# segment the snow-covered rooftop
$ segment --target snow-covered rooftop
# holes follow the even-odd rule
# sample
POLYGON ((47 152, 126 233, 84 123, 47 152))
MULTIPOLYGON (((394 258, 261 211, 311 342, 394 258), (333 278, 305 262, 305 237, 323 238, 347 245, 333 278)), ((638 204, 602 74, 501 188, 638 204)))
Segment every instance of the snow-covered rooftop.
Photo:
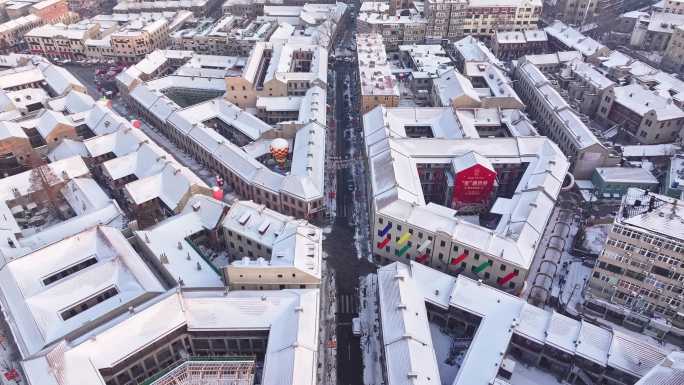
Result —
POLYGON ((321 275, 322 251, 322 234, 320 229, 303 220, 289 217, 250 201, 236 201, 231 207, 222 223, 223 230, 242 235, 244 240, 249 240, 272 251, 269 260, 253 260, 247 257, 233 262, 231 266, 246 268, 255 267, 262 268, 288 266, 295 267, 303 273, 314 277, 320 281, 321 275))
POLYGON ((599 327, 584 321, 578 321, 554 312, 549 312, 526 303, 523 299, 508 294, 464 276, 453 277, 411 260, 408 265, 397 262, 378 269, 378 288, 380 298, 382 335, 387 346, 388 336, 397 336, 388 341, 400 341, 404 346, 410 342, 419 340, 423 343, 411 349, 385 349, 386 368, 389 385, 406 383, 407 375, 414 369, 422 383, 428 384, 427 377, 434 377, 432 369, 435 361, 430 334, 422 334, 428 323, 425 314, 425 302, 446 310, 452 307, 480 318, 480 323, 452 385, 481 385, 492 384, 496 379, 500 366, 514 334, 543 345, 547 344, 573 355, 578 355, 601 366, 609 366, 638 377, 642 376, 657 365, 667 354, 659 348, 641 341, 631 335, 599 327))
POLYGON ((95 323, 112 312, 153 293, 162 293, 164 289, 151 271, 138 255, 119 230, 108 227, 95 227, 10 262, 0 270, 0 289, 3 306, 12 315, 8 319, 21 354, 25 358, 35 354, 51 344, 69 335, 85 325, 95 323), (113 288, 117 291, 85 309, 74 307, 113 288))
POLYGON ((646 145, 630 145, 621 147, 622 155, 629 158, 646 157, 666 157, 674 155, 682 149, 680 145, 673 143, 666 143, 668 144, 646 145))
POLYGON ((190 209, 166 219, 150 228, 135 232, 139 242, 157 261, 158 265, 163 267, 172 279, 177 282, 180 286, 190 288, 220 288, 225 287, 222 278, 210 264, 197 250, 195 245, 190 244, 189 237, 206 229, 210 230, 216 227, 217 223, 211 220, 212 215, 221 214, 225 205, 208 197, 194 196, 189 202, 186 208, 198 207, 197 211, 190 209))
POLYGON ((519 62, 516 71, 519 77, 525 77, 525 80, 533 85, 538 93, 542 94, 551 111, 559 116, 558 121, 563 122, 563 129, 566 131, 564 136, 570 139, 574 147, 578 149, 584 149, 596 144, 602 145, 596 136, 584 122, 582 122, 575 112, 570 107, 567 102, 550 83, 545 75, 533 64, 523 60, 519 62))
POLYGON ((661 95, 658 91, 652 91, 648 89, 640 84, 632 84, 613 88, 616 103, 618 103, 642 117, 653 111, 658 121, 683 118, 684 116, 684 111, 675 104, 669 94, 666 96, 661 95))
POLYGON ((262 385, 316 385, 319 308, 319 291, 312 290, 251 291, 170 291, 121 316, 69 343, 61 343, 45 353, 23 361, 22 368, 30 382, 45 385, 72 385, 104 383, 100 370, 113 367, 118 362, 152 345, 171 332, 184 328, 190 333, 210 330, 214 333, 237 333, 250 330, 268 331, 268 338, 261 381, 262 385))
POLYGON ((468 36, 454 43, 454 47, 459 56, 466 62, 486 62, 501 66, 503 65, 496 57, 481 41, 476 38, 471 36, 468 36))
POLYGON ((476 136, 464 139, 462 131, 452 129, 458 126, 450 109, 417 109, 387 108, 379 106, 364 116, 364 130, 366 150, 368 156, 371 192, 373 209, 378 213, 407 222, 431 232, 441 231, 451 235, 453 239, 469 247, 525 269, 529 267, 569 166, 568 161, 557 146, 546 137, 480 138, 476 136), (492 230, 455 218, 450 209, 440 210, 440 206, 433 204, 426 205, 417 169, 417 163, 450 163, 454 158, 472 151, 488 159, 494 164, 507 163, 529 163, 510 201, 499 197, 501 207, 506 207, 496 229, 492 230), (432 126, 434 138, 409 138, 403 128, 405 124, 432 126))
POLYGON ((388 383, 392 385, 441 384, 435 353, 432 342, 425 305, 425 300, 420 291, 415 280, 410 277, 410 267, 401 263, 395 263, 378 270, 378 292, 383 342, 388 383))
POLYGON ((362 96, 373 96, 378 95, 399 96, 399 91, 398 84, 391 71, 387 58, 382 36, 379 34, 375 33, 373 34, 361 34, 357 35, 357 51, 359 72, 362 96))
POLYGON ((684 352, 678 351, 680 352, 672 352, 655 367, 649 371, 634 385, 672 385, 684 383, 684 352))
POLYGON ((627 184, 631 183, 638 184, 649 184, 658 185, 658 179, 648 170, 641 167, 599 167, 595 169, 598 177, 607 183, 622 183, 627 184))
POLYGON ((627 193, 623 196, 622 204, 620 210, 620 215, 616 215, 615 223, 626 225, 642 232, 649 232, 680 240, 683 239, 684 229, 684 201, 666 196, 653 193, 632 187, 628 189, 627 193), (649 209, 651 198, 654 202, 653 209, 649 209))
POLYGON ((602 91, 615 84, 612 80, 608 79, 605 75, 597 70, 592 64, 584 62, 580 59, 575 59, 567 63, 572 72, 593 86, 598 90, 602 91))
POLYGON ((582 34, 582 33, 558 20, 556 20, 544 29, 548 36, 555 38, 568 48, 582 53, 586 57, 608 53, 608 48, 593 39, 582 34))
POLYGON ((472 107, 478 107, 481 103, 480 97, 469 80, 454 69, 450 69, 433 80, 433 86, 442 106, 448 106, 452 104, 452 101, 460 99, 465 99, 465 103, 472 107))

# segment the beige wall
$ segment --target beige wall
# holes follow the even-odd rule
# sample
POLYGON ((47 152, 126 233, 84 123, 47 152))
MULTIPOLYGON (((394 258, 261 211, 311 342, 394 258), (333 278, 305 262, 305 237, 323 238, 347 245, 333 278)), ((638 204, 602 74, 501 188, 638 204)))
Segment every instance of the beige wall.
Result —
POLYGON ((527 274, 527 270, 507 263, 496 257, 475 249, 467 248, 449 235, 445 233, 434 233, 413 225, 377 213, 373 233, 373 252, 374 256, 383 258, 387 261, 398 261, 406 263, 410 260, 414 260, 423 253, 428 253, 430 257, 423 263, 438 270, 453 274, 461 267, 461 263, 467 263, 463 274, 473 277, 482 279, 487 284, 505 291, 519 293, 523 288, 527 274), (389 222, 392 222, 392 229, 387 233, 392 238, 384 248, 378 248, 378 244, 386 238, 378 236, 378 231, 382 231, 389 222), (472 267, 479 265, 488 260, 494 263, 477 276, 471 272, 472 267), (502 286, 498 285, 497 279, 514 271, 518 269, 518 275, 502 286), (468 250, 468 257, 457 265, 451 265, 450 261, 462 255, 464 250, 468 250), (395 254, 395 250, 399 249, 410 242, 411 247, 400 257, 395 254), (397 239, 407 233, 411 234, 409 241, 402 245, 398 245, 397 239), (421 253, 417 250, 426 240, 431 244, 421 253), (511 282, 514 287, 509 287, 511 282))
POLYGON ((48 148, 53 148, 59 144, 60 140, 67 138, 72 139, 78 139, 78 136, 74 127, 68 125, 62 124, 58 124, 53 130, 45 139, 48 148))
POLYGON ((34 153, 31 144, 27 138, 10 137, 0 140, 0 154, 8 154, 10 153, 14 155, 20 163, 24 164, 28 163, 29 159, 28 158, 34 153))
POLYGON ((362 98, 362 113, 364 114, 368 112, 379 105, 382 105, 386 107, 397 107, 400 99, 398 95, 363 95, 362 98))
POLYGON ((241 77, 226 77, 226 100, 242 108, 256 106, 257 93, 252 84, 243 78, 241 77))

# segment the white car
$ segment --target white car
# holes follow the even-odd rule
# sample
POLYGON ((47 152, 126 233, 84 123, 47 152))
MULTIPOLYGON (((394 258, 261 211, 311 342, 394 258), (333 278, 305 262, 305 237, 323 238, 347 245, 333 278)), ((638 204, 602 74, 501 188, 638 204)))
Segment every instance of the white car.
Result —
POLYGON ((354 336, 361 336, 362 333, 361 326, 360 318, 356 317, 352 319, 352 332, 354 336))

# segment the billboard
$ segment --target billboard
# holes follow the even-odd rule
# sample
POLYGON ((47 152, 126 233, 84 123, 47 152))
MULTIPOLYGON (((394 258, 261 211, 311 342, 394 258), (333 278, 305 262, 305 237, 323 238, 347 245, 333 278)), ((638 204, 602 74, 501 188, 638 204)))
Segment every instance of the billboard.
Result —
POLYGON ((494 187, 496 177, 496 173, 490 169, 479 164, 475 164, 472 166, 462 170, 455 174, 454 179, 454 185, 452 199, 452 207, 458 207, 467 204, 472 204, 483 203, 489 200, 492 191, 494 187))

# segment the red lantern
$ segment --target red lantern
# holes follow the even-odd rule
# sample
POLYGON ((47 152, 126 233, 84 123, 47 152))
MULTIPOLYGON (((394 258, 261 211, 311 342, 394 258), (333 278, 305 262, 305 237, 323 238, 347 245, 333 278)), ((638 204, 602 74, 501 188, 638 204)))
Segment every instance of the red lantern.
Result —
POLYGON ((213 189, 212 195, 214 199, 221 201, 222 201, 224 196, 223 192, 224 191, 217 186, 214 186, 213 189))

